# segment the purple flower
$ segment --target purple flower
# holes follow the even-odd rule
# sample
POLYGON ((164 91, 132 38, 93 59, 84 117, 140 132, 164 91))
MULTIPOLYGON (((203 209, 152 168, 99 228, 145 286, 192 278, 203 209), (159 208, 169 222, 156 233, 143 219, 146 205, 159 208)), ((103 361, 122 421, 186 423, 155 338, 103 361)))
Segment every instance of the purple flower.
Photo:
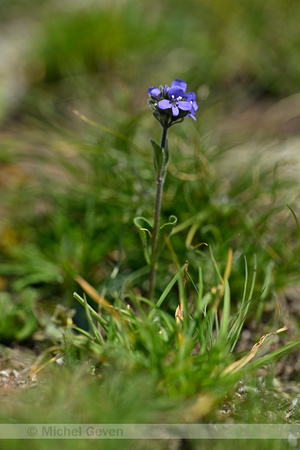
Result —
POLYGON ((148 94, 150 98, 149 103, 154 112, 155 117, 159 120, 162 125, 168 127, 172 125, 175 121, 182 120, 186 117, 191 117, 195 120, 194 114, 198 108, 196 101, 196 96, 194 92, 185 93, 187 85, 182 79, 176 79, 171 83, 171 87, 166 85, 159 88, 151 86, 148 91, 148 94))
POLYGON ((184 90, 178 86, 177 86, 169 88, 168 93, 167 93, 169 100, 165 99, 158 102, 158 107, 163 110, 167 109, 172 108, 172 112, 173 116, 178 116, 179 114, 179 109, 191 112, 192 106, 192 105, 189 101, 185 101, 184 92, 184 90))
POLYGON ((185 94, 186 99, 191 105, 191 114, 185 117, 192 117, 196 122, 196 118, 194 116, 194 115, 198 108, 198 106, 196 102, 196 94, 192 92, 190 93, 185 94))
POLYGON ((148 91, 149 96, 152 97, 150 96, 158 98, 158 96, 159 96, 161 92, 159 88, 155 87, 150 87, 148 91))
POLYGON ((178 86, 183 89, 184 93, 187 87, 187 82, 186 84, 183 80, 179 79, 175 79, 171 84, 171 87, 178 86))

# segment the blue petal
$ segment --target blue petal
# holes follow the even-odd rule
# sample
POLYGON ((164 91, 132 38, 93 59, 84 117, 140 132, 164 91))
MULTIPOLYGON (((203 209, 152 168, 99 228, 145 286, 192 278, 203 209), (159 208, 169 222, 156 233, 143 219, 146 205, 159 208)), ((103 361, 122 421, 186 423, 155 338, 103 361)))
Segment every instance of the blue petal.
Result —
POLYGON ((171 107, 172 105, 172 112, 173 116, 178 116, 179 114, 179 110, 177 106, 172 104, 171 107))
POLYGON ((179 101, 177 104, 180 109, 186 111, 191 111, 192 109, 192 104, 189 102, 183 101, 179 101))
POLYGON ((182 80, 178 78, 176 79, 171 83, 171 87, 179 86, 184 92, 185 92, 185 91, 187 87, 187 83, 186 83, 182 80))
POLYGON ((185 117, 187 118, 191 117, 194 121, 196 121, 196 117, 195 119, 194 115, 190 114, 185 117))
POLYGON ((175 87, 171 87, 168 92, 168 96, 171 100, 174 99, 178 99, 178 97, 183 97, 184 95, 184 90, 178 86, 173 86, 175 87))
POLYGON ((195 100, 196 98, 196 94, 192 92, 188 92, 190 93, 185 93, 184 96, 187 100, 188 101, 195 100))
POLYGON ((148 92, 149 96, 153 96, 157 98, 160 93, 160 89, 156 87, 151 86, 148 90, 148 92))
POLYGON ((196 98, 196 94, 192 92, 191 92, 184 94, 185 99, 191 103, 192 109, 195 112, 198 108, 198 106, 195 100, 196 98))
POLYGON ((158 102, 158 107, 163 110, 166 109, 170 108, 172 107, 172 103, 168 100, 162 100, 158 102))
POLYGON ((192 105, 192 109, 195 113, 197 111, 198 107, 197 103, 195 102, 197 101, 192 101, 194 102, 191 102, 192 105))

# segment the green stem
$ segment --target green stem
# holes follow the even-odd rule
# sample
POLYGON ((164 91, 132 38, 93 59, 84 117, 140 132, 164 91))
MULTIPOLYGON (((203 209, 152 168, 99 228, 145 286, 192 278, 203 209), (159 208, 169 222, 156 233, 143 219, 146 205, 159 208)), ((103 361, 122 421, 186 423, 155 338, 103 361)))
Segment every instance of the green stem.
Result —
POLYGON ((152 236, 151 259, 150 276, 149 299, 152 300, 154 295, 156 282, 156 275, 158 262, 157 253, 157 243, 159 232, 159 227, 161 207, 161 202, 163 189, 163 185, 165 180, 167 163, 167 153, 166 149, 167 137, 168 126, 164 126, 163 129, 161 139, 161 147, 164 153, 162 166, 160 173, 157 178, 156 196, 154 214, 154 222, 152 236))

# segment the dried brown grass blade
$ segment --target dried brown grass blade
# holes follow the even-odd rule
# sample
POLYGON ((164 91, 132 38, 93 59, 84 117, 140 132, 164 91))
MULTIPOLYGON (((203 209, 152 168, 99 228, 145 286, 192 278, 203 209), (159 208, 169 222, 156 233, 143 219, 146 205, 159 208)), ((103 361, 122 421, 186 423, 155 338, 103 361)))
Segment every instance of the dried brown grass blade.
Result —
POLYGON ((243 367, 251 360, 252 360, 264 342, 269 336, 275 335, 287 330, 287 329, 286 325, 276 331, 263 335, 258 342, 254 345, 249 353, 242 358, 229 365, 222 373, 222 375, 225 375, 229 373, 234 373, 241 369, 243 367))
POLYGON ((181 332, 182 326, 181 328, 181 323, 183 320, 183 309, 181 305, 179 304, 176 309, 175 314, 175 318, 177 326, 177 334, 179 345, 182 345, 183 341, 183 336, 181 332))
POLYGON ((105 309, 110 312, 110 314, 116 318, 116 319, 121 320, 120 314, 119 313, 108 300, 105 299, 95 288, 91 286, 88 282, 78 275, 76 277, 75 275, 75 280, 81 287, 97 304, 105 309))

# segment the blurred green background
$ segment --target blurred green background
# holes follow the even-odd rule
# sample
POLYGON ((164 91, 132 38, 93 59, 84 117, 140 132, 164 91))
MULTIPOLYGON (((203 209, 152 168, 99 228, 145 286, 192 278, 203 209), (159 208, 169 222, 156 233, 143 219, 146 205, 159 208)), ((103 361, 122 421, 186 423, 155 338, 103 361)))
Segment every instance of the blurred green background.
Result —
MULTIPOLYGON (((0 281, 4 320, 0 328, 4 340, 29 338, 41 323, 38 302, 74 305, 72 293, 76 288, 73 275, 79 274, 112 300, 115 292, 147 293, 147 276, 138 234, 133 225, 135 215, 152 216, 154 197, 152 158, 149 138, 159 139, 160 131, 147 104, 147 90, 150 85, 170 84, 175 77, 183 78, 188 84, 188 89, 196 92, 199 106, 196 123, 187 120, 170 131, 171 160, 163 201, 163 216, 176 215, 179 222, 172 241, 180 263, 189 260, 191 276, 196 275, 199 265, 205 269, 205 279, 208 287, 217 283, 208 250, 201 246, 195 251, 191 247, 203 242, 209 243, 222 270, 225 266, 228 248, 233 247, 232 291, 237 304, 244 284, 244 254, 252 271, 257 258, 257 296, 265 288, 256 318, 258 323, 263 311, 262 300, 276 298, 275 290, 298 282, 298 230, 296 221, 286 203, 298 214, 298 175, 297 136, 299 132, 300 49, 299 34, 300 3, 295 0, 274 0, 271 4, 255 0, 151 1, 10 1, 0 2, 0 106, 1 128, 0 281)), ((158 293, 175 273, 173 260, 165 250, 158 277, 158 293)), ((175 292, 168 305, 175 309, 178 297, 175 292)))

